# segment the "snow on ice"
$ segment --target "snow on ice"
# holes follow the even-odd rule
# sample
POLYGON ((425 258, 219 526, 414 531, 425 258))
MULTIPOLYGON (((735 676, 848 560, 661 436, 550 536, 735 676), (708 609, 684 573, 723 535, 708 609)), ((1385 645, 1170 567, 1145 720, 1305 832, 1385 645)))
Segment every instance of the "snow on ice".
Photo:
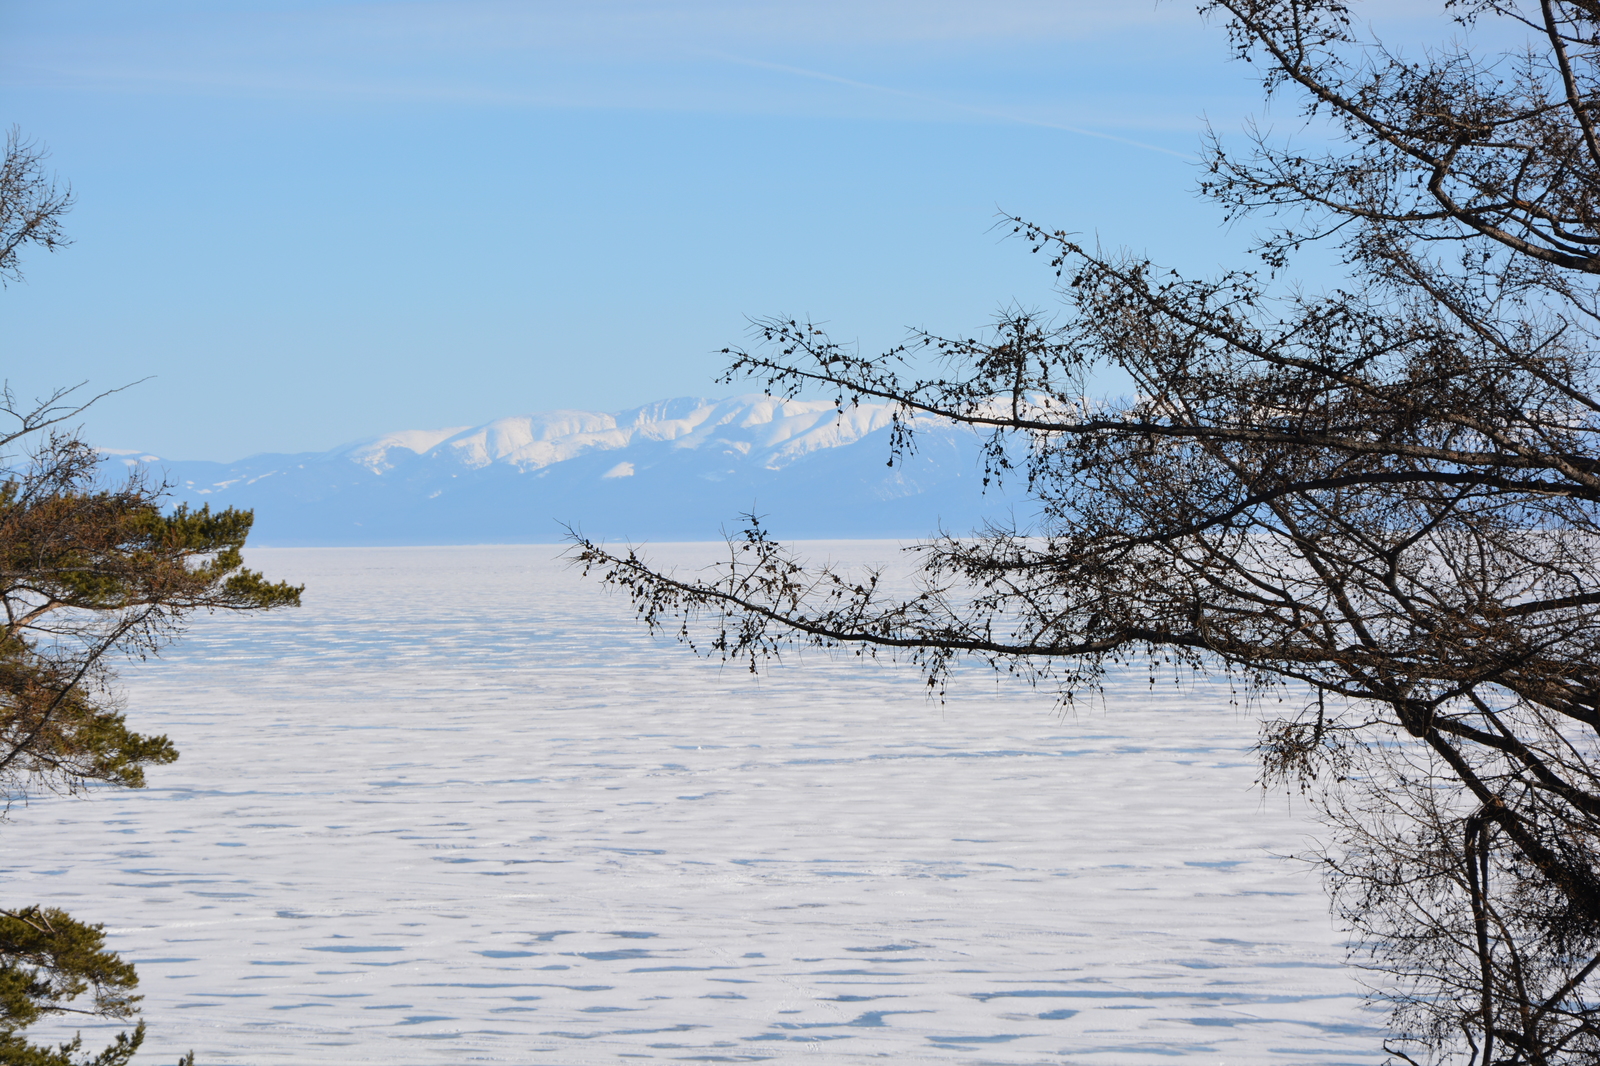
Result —
MULTIPOLYGON (((966 675, 941 707, 907 668, 809 654, 756 678, 644 635, 627 607, 560 565, 550 547, 257 549, 251 564, 309 585, 304 609, 262 618, 205 618, 164 660, 126 667, 131 720, 176 739, 184 758, 154 772, 147 791, 49 798, 12 812, 4 868, 9 903, 47 902, 112 928, 111 946, 138 963, 152 1035, 140 1062, 169 1062, 192 1046, 205 1064, 749 1062, 1064 1064, 1378 1064, 1381 1018, 1366 1009, 1313 875, 1275 854, 1301 852, 1313 827, 1300 807, 1252 789, 1254 720, 1218 684, 1177 692, 1129 679, 1098 703, 1060 714, 1048 694, 966 675)), ((891 543, 818 546, 836 556, 888 559, 891 543)), ((707 546, 666 546, 657 555, 691 564, 707 546)))

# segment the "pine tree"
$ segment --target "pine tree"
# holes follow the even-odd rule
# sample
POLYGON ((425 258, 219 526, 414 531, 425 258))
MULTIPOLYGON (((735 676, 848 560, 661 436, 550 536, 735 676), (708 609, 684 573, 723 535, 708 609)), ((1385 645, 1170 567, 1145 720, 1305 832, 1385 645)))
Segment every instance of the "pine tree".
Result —
MULTIPOLYGON (((21 404, 8 386, 0 390, 0 415, 12 420, 0 433, 0 665, 0 792, 5 807, 36 792, 75 792, 91 786, 143 787, 146 768, 171 763, 179 754, 169 738, 130 730, 114 695, 113 657, 154 655, 180 634, 195 610, 262 610, 298 605, 301 588, 268 580, 243 566, 241 551, 253 520, 250 511, 166 508, 162 488, 137 475, 115 484, 105 478, 96 451, 64 426, 100 397, 77 398, 81 390, 67 387, 31 404, 21 404)), ((103 927, 78 922, 61 910, 37 905, 0 911, 0 1062, 10 1066, 125 1066, 145 1038, 143 1021, 98 1052, 83 1050, 81 1036, 54 1047, 30 1043, 21 1032, 41 1019, 65 1014, 127 1020, 138 1013, 135 969, 104 946, 103 927)), ((18 255, 29 246, 53 250, 67 244, 60 223, 73 198, 43 172, 44 152, 12 131, 0 169, 0 284, 20 279, 18 255)))

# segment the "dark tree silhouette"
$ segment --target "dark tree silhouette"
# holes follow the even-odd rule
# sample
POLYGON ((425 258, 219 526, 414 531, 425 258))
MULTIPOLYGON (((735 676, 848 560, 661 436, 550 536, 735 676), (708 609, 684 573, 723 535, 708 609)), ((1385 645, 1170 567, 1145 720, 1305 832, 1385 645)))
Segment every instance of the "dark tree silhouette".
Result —
POLYGON ((1220 0, 1201 9, 1227 27, 1236 56, 1258 64, 1268 94, 1299 96, 1317 149, 1252 131, 1242 150, 1211 136, 1201 188, 1230 215, 1275 218, 1257 246, 1266 270, 1193 281, 1134 257, 1108 255, 1018 218, 1006 223, 1055 267, 1066 307, 1058 322, 1011 312, 982 340, 917 334, 886 355, 864 358, 802 320, 763 320, 752 350, 732 349, 729 378, 752 376, 780 395, 826 388, 843 408, 868 397, 895 406, 897 455, 930 423, 964 425, 984 435, 989 474, 1026 482, 1038 512, 1032 523, 936 538, 916 548, 920 589, 893 597, 875 575, 808 566, 753 522, 719 572, 683 578, 585 540, 574 551, 580 566, 634 596, 643 619, 714 655, 758 661, 793 644, 889 650, 921 665, 936 685, 960 657, 1075 689, 1094 685, 1112 665, 1141 659, 1224 669, 1260 687, 1306 692, 1303 715, 1263 723, 1264 780, 1310 789, 1334 830, 1322 860, 1358 957, 1393 1010, 1392 1054, 1490 1065, 1600 1062, 1600 563, 1600 290, 1600 2, 1447 2, 1446 44, 1407 59, 1356 33, 1349 5, 1331 0, 1220 0), (1311 296, 1281 281, 1295 251, 1311 241, 1335 242, 1350 271, 1344 288, 1311 296), (1526 48, 1480 55, 1458 31, 1488 21, 1526 36, 1526 48), (1110 365, 1134 382, 1132 399, 1087 400, 1092 373, 1110 365))
POLYGON ((62 228, 62 216, 70 210, 73 200, 70 188, 62 188, 53 176, 46 174, 43 163, 49 154, 35 142, 24 138, 15 126, 7 132, 4 156, 0 163, 0 285, 23 279, 19 266, 21 251, 30 246, 52 251, 69 244, 62 228))

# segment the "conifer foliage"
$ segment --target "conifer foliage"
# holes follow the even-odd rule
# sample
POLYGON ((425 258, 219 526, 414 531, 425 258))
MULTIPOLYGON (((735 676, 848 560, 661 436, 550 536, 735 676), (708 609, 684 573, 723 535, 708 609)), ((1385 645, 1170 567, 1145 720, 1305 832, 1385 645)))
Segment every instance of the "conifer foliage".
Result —
POLYGON ((108 690, 108 655, 153 654, 179 633, 187 617, 197 610, 260 610, 297 604, 300 590, 243 568, 240 552, 252 522, 249 511, 175 508, 164 512, 160 493, 137 477, 112 487, 100 483, 98 455, 72 435, 48 435, 31 462, 0 487, 0 601, 6 616, 0 635, 0 786, 11 801, 37 788, 72 789, 95 782, 141 788, 145 767, 171 762, 177 755, 168 738, 131 732, 108 690))
POLYGON ((1201 189, 1231 216, 1271 219, 1258 244, 1263 270, 1190 280, 1138 257, 1112 256, 1019 218, 1005 224, 1056 269, 1065 308, 1059 320, 1008 312, 987 337, 921 335, 883 356, 864 356, 801 319, 762 321, 753 350, 731 350, 730 377, 752 376, 780 395, 826 388, 843 408, 869 397, 897 408, 896 452, 909 450, 927 423, 967 425, 985 436, 990 475, 1026 481, 1037 509, 1027 522, 934 539, 916 549, 920 589, 893 595, 877 575, 809 565, 753 522, 717 572, 684 577, 655 570, 643 556, 580 541, 576 561, 634 597, 643 620, 709 652, 752 664, 795 644, 889 651, 921 663, 934 684, 962 657, 1078 691, 1127 661, 1220 670, 1301 703, 1304 712, 1263 724, 1263 779, 1307 788, 1332 830, 1321 860, 1358 961, 1392 1011, 1391 1055, 1490 1066, 1579 1066, 1600 1061, 1600 326, 1600 7, 1592 0, 1449 0, 1434 48, 1392 52, 1360 28, 1360 6, 1335 0, 1218 0, 1202 7, 1227 27, 1236 56, 1256 65, 1268 94, 1299 99, 1309 126, 1298 143, 1264 134, 1209 141, 1201 189), (1297 251, 1314 240, 1337 245, 1350 272, 1345 287, 1318 295, 1284 284, 1297 251), (1090 381, 1107 365, 1134 383, 1126 399, 1090 399, 1090 381))
MULTIPOLYGON (((171 763, 179 754, 167 736, 138 734, 129 727, 113 686, 112 660, 152 655, 178 636, 194 611, 270 609, 298 604, 301 590, 244 568, 241 552, 253 519, 249 511, 164 509, 162 488, 136 476, 117 481, 106 476, 97 453, 66 426, 96 400, 71 387, 25 405, 6 387, 0 390, 0 740, 0 801, 6 809, 38 792, 73 792, 93 785, 143 787, 146 768, 171 763)), ((0 912, 0 1062, 12 1066, 124 1066, 145 1038, 143 1021, 98 1052, 84 1050, 81 1036, 52 1047, 31 1043, 22 1031, 42 1019, 66 1015, 125 1020, 137 1013, 135 968, 105 948, 103 928, 78 922, 59 909, 36 905, 0 912)), ((18 255, 29 246, 51 250, 66 245, 59 220, 72 200, 43 170, 44 152, 12 131, 0 169, 0 283, 19 280, 18 255)))
POLYGON ((132 966, 104 948, 102 928, 76 922, 62 910, 31 907, 16 912, 0 911, 0 1031, 0 1061, 9 1066, 124 1066, 142 1043, 146 1029, 142 1021, 130 1032, 118 1033, 111 1044, 97 1054, 83 1054, 81 1034, 53 1048, 29 1043, 19 1031, 44 1017, 72 1013, 124 1020, 136 1013, 139 996, 132 992, 138 981, 132 966))

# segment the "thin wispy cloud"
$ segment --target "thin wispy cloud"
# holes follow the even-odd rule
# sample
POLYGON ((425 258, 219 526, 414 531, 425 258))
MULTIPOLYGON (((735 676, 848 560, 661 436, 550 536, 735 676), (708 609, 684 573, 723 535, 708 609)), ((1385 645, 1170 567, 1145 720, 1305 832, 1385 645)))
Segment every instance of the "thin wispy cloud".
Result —
POLYGON ((1197 126, 1190 86, 1169 84, 1175 51, 1192 50, 1193 15, 1171 4, 1005 0, 981 7, 955 0, 774 2, 599 0, 589 3, 492 0, 337 4, 262 9, 258 3, 201 9, 152 6, 137 20, 106 7, 106 20, 86 17, 101 4, 78 4, 53 17, 35 11, 0 48, 0 83, 93 91, 299 97, 350 101, 429 102, 462 106, 602 107, 720 113, 1021 123, 1183 156, 1126 133, 1139 129, 1189 133, 1197 126), (1147 69, 1094 69, 1106 38, 1133 34, 1150 61, 1147 69), (759 70, 787 77, 752 77, 759 70))
POLYGON ((616 45, 633 41, 655 49, 675 43, 830 45, 954 44, 965 46, 1010 42, 1046 44, 1089 39, 1121 31, 1194 23, 1194 15, 1185 5, 1144 0, 997 0, 979 6, 967 0, 826 0, 797 3, 791 0, 604 0, 573 3, 568 0, 414 0, 410 2, 361 3, 282 13, 269 17, 392 43, 417 42, 429 47, 511 49, 533 46, 616 45))
POLYGON ((1140 141, 1083 127, 1038 119, 887 86, 870 83, 813 70, 740 57, 728 56, 729 61, 749 66, 777 71, 879 93, 883 93, 934 105, 938 107, 1013 123, 1057 130, 1105 140, 1164 154, 1187 160, 1194 158, 1192 154, 1177 151, 1140 141))

